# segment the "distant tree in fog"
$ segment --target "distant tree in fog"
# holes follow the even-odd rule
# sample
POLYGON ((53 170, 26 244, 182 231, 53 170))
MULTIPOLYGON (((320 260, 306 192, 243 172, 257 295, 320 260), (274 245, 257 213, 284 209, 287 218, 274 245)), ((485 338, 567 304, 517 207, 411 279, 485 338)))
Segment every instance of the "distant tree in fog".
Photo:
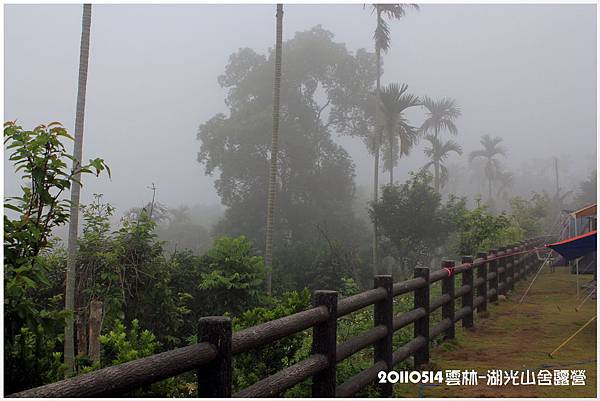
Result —
POLYGON ((496 171, 495 181, 499 184, 496 191, 496 195, 500 198, 507 200, 509 199, 509 189, 511 189, 514 184, 514 174, 509 171, 496 171))
MULTIPOLYGON (((373 81, 374 58, 359 50, 354 55, 342 44, 334 42, 332 34, 319 26, 297 34, 283 43, 283 73, 281 79, 281 132, 278 156, 277 208, 274 214, 274 237, 280 245, 287 241, 312 241, 316 236, 315 225, 327 224, 331 238, 344 241, 365 233, 365 229, 357 228, 353 209, 354 183, 354 165, 348 153, 332 139, 333 129, 351 112, 345 113, 356 89, 365 86, 358 81, 373 81), (359 67, 360 63, 373 66, 363 69, 359 67), (332 111, 326 119, 325 110, 332 111)), ((265 230, 266 210, 264 202, 268 191, 273 97, 274 52, 266 56, 247 48, 232 54, 223 74, 217 80, 227 92, 226 103, 229 108, 227 115, 218 113, 199 127, 198 138, 201 142, 198 161, 204 164, 206 175, 216 174, 215 187, 226 209, 224 218, 214 227, 213 235, 247 236, 257 249, 265 249, 265 230)))
POLYGON ((386 86, 380 91, 380 109, 383 125, 383 131, 387 141, 389 153, 386 166, 389 171, 390 177, 389 185, 393 185, 393 170, 398 158, 404 155, 408 155, 410 151, 417 141, 419 136, 419 130, 410 124, 404 114, 407 109, 419 105, 420 101, 417 96, 406 92, 409 87, 405 84, 399 85, 394 83, 386 86), (395 148, 398 148, 398 154, 394 152, 395 148))
POLYGON ((492 138, 490 135, 482 135, 480 142, 483 148, 483 149, 472 151, 469 156, 469 161, 471 162, 476 159, 483 159, 485 162, 484 173, 488 183, 488 199, 490 203, 493 203, 492 183, 501 168, 500 163, 496 157, 499 156, 506 156, 507 151, 500 144, 503 139, 497 136, 492 138))
MULTIPOLYGON (((455 100, 450 98, 444 98, 436 100, 426 96, 423 100, 423 106, 427 109, 426 118, 420 129, 426 134, 430 133, 438 144, 442 144, 439 140, 439 135, 441 131, 446 130, 453 135, 457 135, 458 131, 454 121, 461 115, 461 111, 455 100)), ((442 173, 439 158, 433 158, 426 149, 425 154, 432 159, 434 171, 434 186, 437 192, 445 185, 441 183, 442 179, 441 175, 442 173)), ((434 142, 430 141, 433 147, 434 142)), ((456 151, 454 148, 450 150, 456 151)), ((446 171, 446 179, 447 177, 447 169, 446 171)), ((461 151, 456 153, 461 154, 461 151)))
POLYGON ((585 181, 582 181, 579 186, 579 191, 576 198, 576 202, 578 207, 582 207, 597 202, 597 172, 598 171, 594 170, 585 181))
POLYGON ((454 152, 461 156, 462 152, 462 149, 460 145, 454 141, 450 140, 443 142, 435 135, 429 134, 424 137, 429 142, 429 146, 425 147, 424 152, 426 156, 430 158, 430 160, 423 168, 425 169, 434 168, 434 189, 439 193, 440 189, 445 186, 448 180, 448 169, 444 163, 450 152, 454 152))
MULTIPOLYGON (((419 11, 419 6, 415 4, 374 4, 371 9, 376 15, 376 28, 373 36, 375 43, 375 50, 377 67, 376 82, 376 97, 375 102, 378 102, 380 91, 381 68, 382 64, 381 52, 387 53, 389 49, 391 41, 391 37, 388 23, 385 19, 398 20, 404 16, 409 6, 419 11)), ((378 202, 378 193, 379 155, 380 147, 383 141, 383 130, 381 118, 378 113, 377 118, 377 128, 374 133, 374 136, 370 142, 374 155, 374 189, 373 200, 378 202)), ((377 219, 374 219, 373 248, 373 264, 374 274, 377 274, 378 258, 378 224, 377 219)))

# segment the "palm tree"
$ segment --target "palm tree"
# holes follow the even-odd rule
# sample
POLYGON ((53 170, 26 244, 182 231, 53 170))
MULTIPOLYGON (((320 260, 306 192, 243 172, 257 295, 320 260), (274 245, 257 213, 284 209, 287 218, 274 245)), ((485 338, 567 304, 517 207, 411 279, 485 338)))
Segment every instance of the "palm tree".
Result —
POLYGON ((279 140, 280 98, 282 43, 283 5, 277 3, 276 10, 276 37, 275 60, 274 94, 273 113, 273 124, 269 183, 268 190, 267 213, 265 250, 265 266, 267 271, 266 288, 267 293, 270 295, 272 290, 272 255, 274 215, 276 187, 277 187, 277 160, 279 140))
POLYGON ((411 149, 415 144, 418 139, 419 131, 416 127, 411 126, 404 115, 405 110, 420 104, 419 98, 412 94, 406 93, 408 86, 405 84, 399 85, 394 83, 388 85, 381 90, 380 95, 380 113, 382 117, 383 125, 383 131, 388 142, 389 152, 389 161, 390 185, 393 185, 393 168, 396 160, 394 152, 398 139, 399 141, 399 153, 397 157, 408 155, 411 149))
MULTIPOLYGON (((454 99, 448 98, 444 98, 436 100, 426 96, 423 101, 423 106, 427 109, 426 118, 421 127, 424 134, 433 133, 434 138, 438 139, 440 131, 447 129, 452 135, 457 135, 458 131, 454 122, 461 114, 460 108, 456 103, 454 99)), ((441 177, 438 163, 434 163, 434 186, 439 193, 441 177)), ((426 151, 427 156, 431 157, 426 151)))
MULTIPOLYGON (((75 284, 78 225, 80 193, 80 182, 81 176, 79 172, 72 177, 70 197, 71 199, 68 241, 65 305, 65 310, 71 312, 66 319, 64 346, 64 360, 68 368, 66 374, 70 374, 74 368, 74 334, 73 315, 75 299, 75 284)), ((78 170, 81 163, 82 153, 83 134, 87 78, 91 19, 91 4, 84 4, 83 8, 78 83, 78 89, 76 109, 75 134, 73 157, 73 170, 78 170)))
POLYGON ((454 152, 461 156, 463 150, 459 144, 451 140, 443 142, 435 135, 429 134, 424 137, 430 144, 430 146, 425 148, 424 152, 431 160, 422 168, 425 169, 434 168, 434 184, 436 192, 440 191, 441 187, 444 187, 448 179, 448 170, 444 163, 445 159, 448 157, 450 152, 454 152))
POLYGON ((484 149, 477 150, 470 153, 469 158, 470 162, 478 158, 482 158, 485 162, 484 173, 488 181, 488 194, 490 205, 493 201, 492 192, 492 181, 495 179, 496 175, 500 170, 500 163, 495 157, 499 155, 506 156, 506 151, 503 147, 499 145, 503 138, 497 137, 492 138, 490 135, 482 135, 480 142, 484 149))
POLYGON ((498 188, 496 191, 496 196, 503 198, 504 200, 508 200, 509 194, 509 189, 513 187, 514 181, 514 174, 509 171, 496 171, 496 180, 498 183, 498 188))
MULTIPOLYGON (((375 49, 377 62, 376 93, 376 99, 379 99, 380 89, 381 67, 381 52, 387 53, 390 47, 391 39, 388 22, 385 19, 398 20, 404 16, 408 7, 412 7, 419 11, 419 6, 415 4, 374 4, 371 9, 376 15, 376 28, 374 33, 375 49)), ((383 131, 380 117, 378 112, 377 117, 377 126, 375 132, 373 147, 374 151, 374 189, 373 198, 376 203, 378 198, 379 149, 382 142, 383 131)), ((376 218, 374 221, 373 246, 373 266, 374 274, 378 274, 378 228, 376 218)))

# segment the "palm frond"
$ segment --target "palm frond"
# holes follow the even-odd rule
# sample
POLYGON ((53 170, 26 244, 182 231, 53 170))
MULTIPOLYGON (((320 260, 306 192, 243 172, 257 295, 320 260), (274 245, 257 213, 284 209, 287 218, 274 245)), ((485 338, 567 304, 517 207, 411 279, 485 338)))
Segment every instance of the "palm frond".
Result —
POLYGON ((389 50, 391 39, 389 27, 386 18, 391 20, 395 19, 398 20, 406 15, 406 10, 410 7, 418 11, 421 8, 416 4, 373 4, 372 12, 377 13, 377 26, 374 33, 375 45, 385 53, 389 50))
POLYGON ((421 168, 425 170, 429 169, 429 168, 434 166, 434 162, 432 161, 430 161, 426 163, 426 164, 421 168))
POLYGON ((453 136, 458 134, 457 128, 453 122, 461 115, 461 111, 455 100, 450 98, 444 98, 436 100, 426 96, 423 100, 422 104, 426 110, 426 118, 422 126, 422 129, 427 132, 435 130, 440 131, 446 128, 453 136))
POLYGON ((458 130, 456 126, 453 122, 453 121, 446 119, 440 121, 440 128, 444 128, 449 131, 452 135, 458 135, 458 130))
POLYGON ((460 155, 462 155, 462 148, 459 144, 454 141, 450 140, 447 140, 443 145, 441 149, 441 154, 446 155, 451 152, 455 152, 460 155))
POLYGON ((379 18, 376 29, 375 29, 373 37, 375 41, 376 47, 380 48, 385 54, 389 49, 391 40, 389 27, 387 23, 383 18, 379 18))
POLYGON ((484 150, 483 150, 479 149, 481 150, 476 150, 471 152, 469 155, 469 160, 471 163, 474 159, 479 158, 487 158, 487 152, 484 150))
POLYGON ((397 133, 400 141, 400 156, 409 155, 410 151, 414 145, 418 142, 419 137, 419 133, 418 129, 404 122, 400 122, 397 133))

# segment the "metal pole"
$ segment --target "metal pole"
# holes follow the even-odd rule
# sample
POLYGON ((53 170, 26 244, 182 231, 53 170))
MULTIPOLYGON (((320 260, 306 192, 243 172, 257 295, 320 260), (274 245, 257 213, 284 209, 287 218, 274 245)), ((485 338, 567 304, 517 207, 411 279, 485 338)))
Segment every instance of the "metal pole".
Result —
POLYGON ((554 350, 548 355, 552 358, 553 358, 553 354, 556 352, 566 344, 580 332, 594 320, 596 319, 597 315, 593 317, 580 328, 573 334, 562 343, 554 350))
MULTIPOLYGON (((576 267, 576 284, 577 288, 576 293, 578 297, 579 295, 579 259, 578 257, 575 261, 576 267)), ((574 218, 574 227, 575 235, 573 236, 577 236, 578 235, 577 224, 577 217, 575 213, 574 218)))

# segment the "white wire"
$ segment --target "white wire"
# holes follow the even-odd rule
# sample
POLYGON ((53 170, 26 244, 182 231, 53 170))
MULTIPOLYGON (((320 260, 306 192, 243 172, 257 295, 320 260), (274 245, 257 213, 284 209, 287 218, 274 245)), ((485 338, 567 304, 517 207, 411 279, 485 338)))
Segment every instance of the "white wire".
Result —
POLYGON ((521 298, 519 302, 519 304, 521 304, 535 281, 542 269, 549 260, 550 256, 551 255, 548 255, 545 260, 540 267, 537 272, 529 286, 521 298))

